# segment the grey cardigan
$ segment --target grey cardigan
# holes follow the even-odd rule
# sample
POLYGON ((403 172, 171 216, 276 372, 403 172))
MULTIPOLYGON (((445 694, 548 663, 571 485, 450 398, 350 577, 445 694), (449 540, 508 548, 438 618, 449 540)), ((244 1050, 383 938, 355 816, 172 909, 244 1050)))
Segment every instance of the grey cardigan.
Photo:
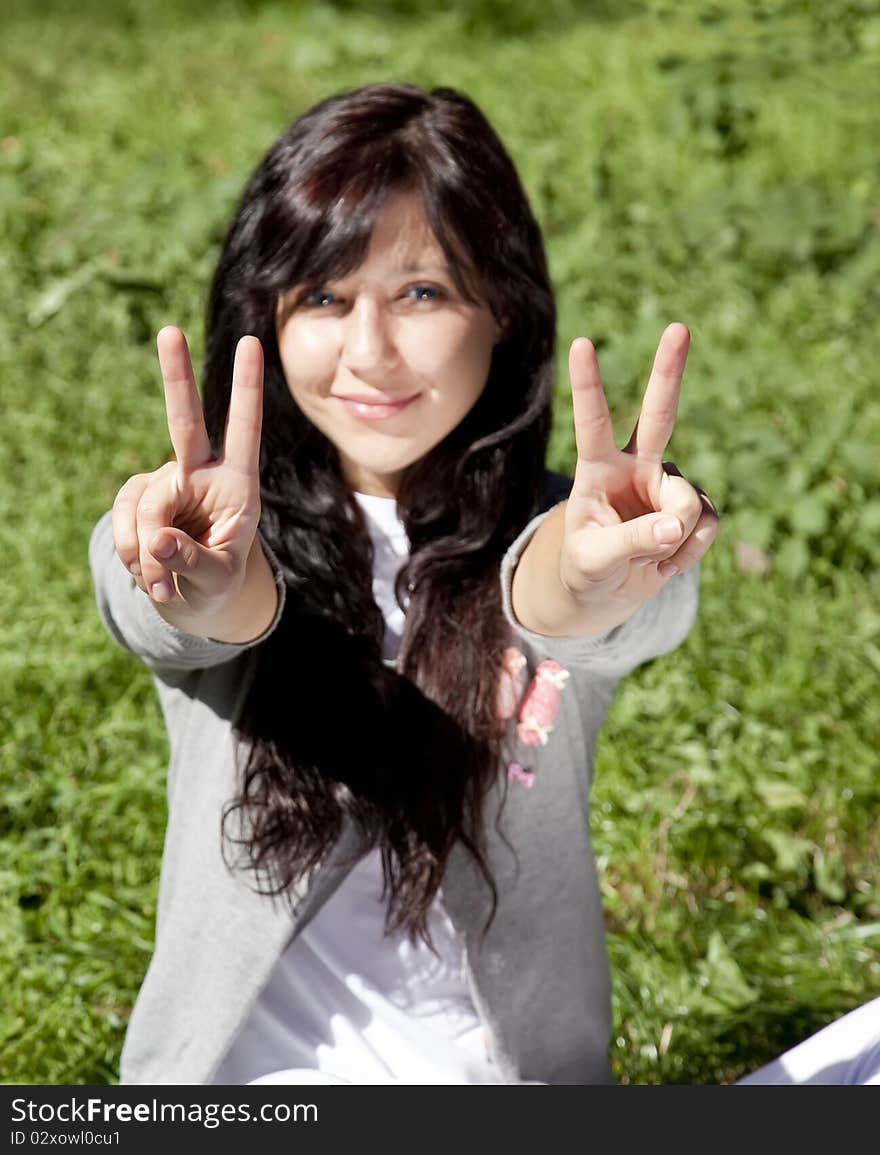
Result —
MULTIPOLYGON (((698 568, 675 577, 621 626, 595 638, 548 638, 528 632, 512 617, 511 582, 516 562, 544 513, 532 520, 506 554, 499 570, 511 644, 526 657, 529 678, 546 658, 557 661, 570 674, 559 694, 558 714, 545 745, 518 745, 517 761, 535 776, 509 780, 502 806, 502 773, 488 810, 486 857, 498 887, 499 904, 488 934, 480 936, 489 912, 489 892, 464 849, 454 850, 442 881, 446 908, 464 943, 468 982, 495 1062, 507 1083, 589 1084, 613 1081, 607 1054, 611 1024, 610 986, 599 890, 589 831, 589 799, 595 739, 621 677, 645 661, 674 649, 694 622, 698 597, 698 568)), ((262 638, 239 646, 196 637, 167 625, 115 555, 109 511, 92 532, 89 553, 99 612, 113 639, 144 661, 153 673, 169 737, 168 818, 159 886, 155 949, 130 1019, 121 1060, 122 1084, 209 1084, 283 950, 339 884, 358 846, 349 828, 313 875, 299 882, 292 905, 255 894, 251 876, 229 870, 221 858, 220 814, 236 791, 236 750, 232 727, 249 685, 262 638)), ((276 567, 280 598, 276 626, 284 600, 284 585, 276 567)))

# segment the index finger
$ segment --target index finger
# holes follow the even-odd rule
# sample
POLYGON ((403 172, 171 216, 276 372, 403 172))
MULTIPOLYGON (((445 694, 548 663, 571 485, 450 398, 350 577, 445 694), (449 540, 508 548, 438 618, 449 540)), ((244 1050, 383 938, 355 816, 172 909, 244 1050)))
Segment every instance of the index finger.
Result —
POLYGON ((577 455, 579 461, 593 461, 603 459, 617 452, 611 418, 601 381, 595 348, 588 338, 577 338, 572 344, 569 355, 569 366, 577 455))
POLYGON ((224 442, 224 463, 236 470, 251 477, 259 476, 259 457, 262 419, 263 367, 263 355, 260 340, 253 336, 244 336, 239 340, 234 358, 232 388, 224 442))
POLYGON ((157 336, 157 349, 163 380, 168 428, 177 461, 184 468, 192 469, 210 462, 213 456, 185 337, 181 330, 173 326, 165 326, 157 336))
POLYGON ((680 323, 673 323, 664 330, 659 343, 637 422, 625 451, 648 460, 660 462, 673 432, 677 413, 682 378, 688 351, 690 336, 688 329, 680 323))

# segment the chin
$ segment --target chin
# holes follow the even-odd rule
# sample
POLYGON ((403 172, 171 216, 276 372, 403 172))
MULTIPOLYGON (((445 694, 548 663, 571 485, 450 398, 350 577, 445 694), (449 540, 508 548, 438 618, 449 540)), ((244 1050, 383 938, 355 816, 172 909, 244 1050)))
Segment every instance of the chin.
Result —
POLYGON ((397 456, 365 457, 342 453, 342 460, 347 461, 352 472, 378 477, 399 475, 422 458, 430 450, 426 449, 422 452, 397 456))

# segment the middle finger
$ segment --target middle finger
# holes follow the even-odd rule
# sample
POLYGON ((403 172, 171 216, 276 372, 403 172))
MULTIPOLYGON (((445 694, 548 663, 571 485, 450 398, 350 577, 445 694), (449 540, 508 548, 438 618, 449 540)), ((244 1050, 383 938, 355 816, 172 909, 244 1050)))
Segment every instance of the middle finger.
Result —
POLYGON ((691 335, 684 325, 673 323, 666 328, 660 340, 636 425, 625 451, 649 461, 660 461, 672 435, 676 418, 682 379, 691 335))

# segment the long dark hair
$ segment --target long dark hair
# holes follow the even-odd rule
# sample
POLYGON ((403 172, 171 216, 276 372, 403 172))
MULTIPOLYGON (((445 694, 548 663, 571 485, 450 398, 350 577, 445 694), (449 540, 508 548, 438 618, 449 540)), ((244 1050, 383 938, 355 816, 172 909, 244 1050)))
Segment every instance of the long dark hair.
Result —
POLYGON ((541 236, 512 162, 486 118, 469 99, 450 89, 381 83, 334 96, 311 108, 278 139, 251 177, 229 230, 211 289, 204 385, 205 416, 215 452, 222 444, 236 341, 247 332, 261 339, 265 356, 264 415, 261 455, 262 534, 281 564, 287 588, 286 609, 274 633, 259 648, 256 671, 235 731, 248 753, 239 794, 223 813, 224 838, 233 811, 242 822, 237 841, 267 893, 281 894, 322 860, 350 817, 369 846, 380 848, 389 907, 385 927, 428 940, 426 918, 456 840, 466 846, 498 901, 483 853, 484 802, 497 777, 504 739, 495 711, 501 658, 509 637, 501 607, 499 559, 537 509, 550 421, 556 315, 541 236), (483 296, 503 328, 483 393, 459 426, 404 474, 396 497, 412 550, 396 584, 398 602, 409 598, 396 670, 382 660, 384 621, 372 595, 372 546, 361 511, 344 480, 335 446, 306 419, 290 395, 281 366, 276 335, 276 302, 291 287, 344 276, 363 261, 375 221, 389 198, 399 192, 417 192, 460 291, 471 301, 483 296))

